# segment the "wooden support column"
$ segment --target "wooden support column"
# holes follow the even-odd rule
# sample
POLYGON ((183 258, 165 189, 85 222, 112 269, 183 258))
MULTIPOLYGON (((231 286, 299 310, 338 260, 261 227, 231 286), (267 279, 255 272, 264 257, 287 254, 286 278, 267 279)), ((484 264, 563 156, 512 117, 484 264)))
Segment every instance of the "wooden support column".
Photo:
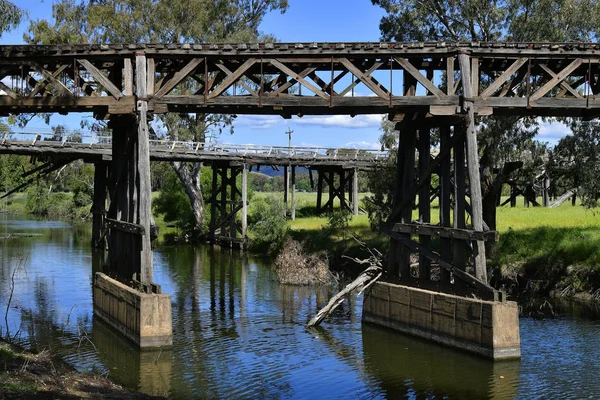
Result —
POLYGON ((141 262, 141 268, 140 281, 144 283, 151 283, 153 279, 152 254, 151 247, 151 236, 150 232, 151 224, 151 188, 150 165, 149 138, 149 133, 147 121, 148 105, 147 80, 147 65, 144 53, 136 53, 136 92, 138 99, 137 103, 138 119, 138 137, 137 144, 139 193, 138 196, 139 207, 138 211, 139 225, 143 226, 144 234, 142 237, 141 262))
MULTIPOLYGON (((451 189, 451 157, 449 153, 450 137, 450 128, 446 126, 440 128, 440 153, 448 155, 441 160, 440 167, 439 181, 440 187, 439 201, 440 223, 441 227, 452 227, 450 219, 451 211, 450 197, 451 189)), ((442 237, 440 240, 440 254, 443 260, 451 261, 451 239, 442 237)), ((450 272, 444 269, 440 269, 440 280, 443 285, 450 285, 450 272)))
POLYGON ((104 249, 105 245, 104 236, 102 232, 104 227, 104 222, 106 215, 106 200, 107 178, 107 165, 103 162, 98 162, 94 164, 94 187, 92 213, 93 214, 92 233, 92 243, 93 247, 104 249))
MULTIPOLYGON (((405 207, 400 212, 401 223, 411 223, 412 219, 412 207, 414 202, 414 198, 409 199, 408 196, 411 196, 414 186, 415 149, 416 141, 416 130, 410 127, 400 134, 406 138, 402 149, 404 161, 402 183, 402 199, 407 200, 405 207)), ((401 245, 399 261, 399 273, 401 278, 410 278, 410 257, 412 250, 405 245, 401 245)), ((402 234, 406 239, 410 239, 410 234, 402 234)))
POLYGON ((322 211, 322 204, 323 182, 323 176, 324 172, 322 168, 318 168, 317 171, 318 176, 317 191, 317 207, 316 211, 319 215, 322 211))
POLYGON ((244 163, 242 171, 242 217, 241 221, 242 227, 242 236, 244 243, 244 247, 247 242, 247 226, 248 204, 247 184, 248 178, 248 165, 244 163))
POLYGON ((354 168, 353 174, 352 191, 353 216, 354 215, 358 215, 359 211, 358 189, 358 168, 354 168))
POLYGON ((209 231, 209 239, 214 245, 218 218, 217 213, 217 196, 220 189, 218 186, 218 170, 216 165, 212 165, 212 173, 213 171, 211 192, 212 192, 210 199, 211 209, 211 217, 209 231))
POLYGON ((295 194, 296 184, 296 179, 295 166, 291 166, 291 220, 295 220, 296 204, 295 194))
POLYGON ((511 208, 515 208, 516 206, 517 195, 516 184, 514 183, 513 182, 510 186, 510 204, 511 208))
MULTIPOLYGON (((427 175, 423 182, 420 182, 421 186, 419 193, 419 222, 429 224, 431 220, 430 193, 431 185, 431 175, 427 175)), ((418 166, 419 176, 428 170, 430 162, 430 130, 426 128, 419 130, 418 144, 419 160, 418 166)), ((422 255, 419 256, 419 279, 429 280, 431 264, 430 260, 422 255)), ((431 237, 428 235, 419 235, 419 244, 425 247, 429 247, 431 242, 431 237)))
POLYGON ((347 170, 341 169, 339 175, 339 187, 337 191, 337 194, 339 198, 340 202, 340 209, 341 211, 345 211, 347 207, 345 192, 347 179, 346 178, 347 176, 346 171, 347 170))
MULTIPOLYGON (((472 213, 473 227, 476 231, 483 231, 482 199, 479 168, 479 162, 474 113, 474 99, 473 79, 471 73, 470 56, 465 52, 459 52, 458 57, 462 80, 464 100, 463 105, 463 112, 467 113, 468 119, 466 130, 466 144, 470 191, 472 213)), ((487 283, 487 271, 484 241, 475 241, 475 265, 476 277, 481 281, 487 283)))
POLYGON ((287 218, 288 216, 288 203, 289 183, 289 167, 285 165, 284 170, 284 217, 287 218))
MULTIPOLYGON (((465 155, 465 144, 464 137, 457 140, 454 147, 454 203, 453 226, 457 229, 466 229, 466 194, 465 155)), ((455 267, 465 272, 466 258, 466 241, 455 238, 453 245, 453 258, 455 267)), ((464 283, 461 279, 455 279, 454 283, 457 288, 462 290, 466 287, 464 283)), ((454 135, 462 135, 461 129, 455 128, 454 135)))

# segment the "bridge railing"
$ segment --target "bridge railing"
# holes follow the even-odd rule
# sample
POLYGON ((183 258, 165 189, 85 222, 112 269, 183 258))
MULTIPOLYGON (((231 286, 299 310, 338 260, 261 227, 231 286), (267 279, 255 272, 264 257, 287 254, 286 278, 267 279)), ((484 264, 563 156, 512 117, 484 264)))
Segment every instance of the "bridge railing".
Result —
MULTIPOLYGON (((304 146, 271 146, 248 144, 229 144, 209 142, 201 142, 152 139, 150 145, 151 150, 193 154, 200 153, 220 153, 230 155, 234 154, 244 158, 253 156, 283 159, 295 159, 299 158, 310 159, 322 158, 333 159, 362 160, 383 160, 389 158, 389 152, 373 149, 335 148, 304 146)), ((0 144, 9 145, 13 142, 26 143, 32 146, 50 142, 60 142, 62 146, 68 145, 107 146, 112 144, 112 136, 104 134, 98 134, 91 132, 68 131, 56 132, 36 132, 12 131, 0 133, 0 144)))

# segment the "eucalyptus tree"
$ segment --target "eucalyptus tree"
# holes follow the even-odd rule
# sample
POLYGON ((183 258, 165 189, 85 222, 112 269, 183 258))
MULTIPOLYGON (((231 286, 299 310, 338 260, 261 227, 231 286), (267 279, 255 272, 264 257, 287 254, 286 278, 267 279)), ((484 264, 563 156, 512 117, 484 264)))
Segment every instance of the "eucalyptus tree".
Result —
MULTIPOLYGON (((533 42, 540 41, 562 42, 573 41, 592 41, 597 39, 600 16, 600 2, 596 0, 392 0, 371 0, 373 4, 382 7, 386 13, 380 22, 381 39, 388 41, 466 41, 470 42, 501 41, 533 42)), ((482 175, 482 193, 484 197, 484 220, 491 229, 495 229, 496 199, 503 179, 494 179, 492 171, 509 153, 517 154, 527 150, 537 132, 538 120, 533 118, 503 117, 492 117, 479 120, 480 167, 482 175)))
MULTIPOLYGON (((25 40, 30 43, 43 44, 70 43, 154 43, 219 42, 251 42, 259 40, 273 40, 275 38, 259 34, 259 25, 268 12, 285 12, 288 7, 288 0, 60 0, 53 4, 53 21, 43 19, 31 22, 29 32, 25 34, 25 40)), ((202 142, 212 133, 218 134, 225 130, 233 132, 233 116, 196 113, 182 113, 162 116, 156 134, 162 134, 173 140, 191 140, 202 142)), ((205 208, 200 183, 201 163, 170 162, 182 185, 194 209, 195 230, 199 231, 203 225, 205 208)))
POLYGON ((19 25, 23 16, 23 11, 17 7, 14 3, 6 0, 0 0, 0 38, 4 32, 5 32, 15 28, 19 25))

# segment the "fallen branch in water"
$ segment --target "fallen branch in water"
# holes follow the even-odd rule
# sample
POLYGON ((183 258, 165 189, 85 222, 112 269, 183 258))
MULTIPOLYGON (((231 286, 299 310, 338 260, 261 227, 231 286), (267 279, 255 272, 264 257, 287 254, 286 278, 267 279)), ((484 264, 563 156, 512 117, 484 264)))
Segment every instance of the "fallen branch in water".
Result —
POLYGON ((320 310, 308 323, 308 327, 312 327, 317 326, 339 306, 344 300, 346 295, 358 289, 360 294, 377 281, 383 275, 383 269, 381 261, 381 253, 376 250, 372 251, 362 242, 355 237, 358 242, 371 253, 371 257, 363 260, 346 256, 342 256, 360 264, 369 264, 370 266, 357 277, 354 281, 349 284, 341 291, 330 299, 327 305, 320 310))

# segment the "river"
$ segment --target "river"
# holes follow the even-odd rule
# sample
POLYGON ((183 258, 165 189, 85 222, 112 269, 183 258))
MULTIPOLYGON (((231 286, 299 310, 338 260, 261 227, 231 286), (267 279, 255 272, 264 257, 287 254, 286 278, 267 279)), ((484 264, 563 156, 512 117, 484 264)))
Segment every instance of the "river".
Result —
POLYGON ((23 344, 38 350, 49 348, 58 353, 79 370, 99 372, 130 388, 156 395, 168 395, 174 398, 208 398, 239 399, 270 398, 368 399, 401 398, 500 399, 599 398, 600 314, 572 305, 565 307, 559 317, 542 319, 520 318, 522 359, 518 361, 494 362, 376 327, 361 324, 362 297, 351 299, 317 330, 309 330, 304 325, 327 301, 335 290, 323 288, 285 287, 277 283, 267 262, 224 249, 183 245, 158 247, 154 254, 154 278, 171 295, 174 333, 172 350, 140 352, 92 316, 92 257, 89 227, 3 215, 0 219, 0 237, 13 236, 0 241, 0 326, 23 344), (6 308, 12 292, 8 314, 6 308))

